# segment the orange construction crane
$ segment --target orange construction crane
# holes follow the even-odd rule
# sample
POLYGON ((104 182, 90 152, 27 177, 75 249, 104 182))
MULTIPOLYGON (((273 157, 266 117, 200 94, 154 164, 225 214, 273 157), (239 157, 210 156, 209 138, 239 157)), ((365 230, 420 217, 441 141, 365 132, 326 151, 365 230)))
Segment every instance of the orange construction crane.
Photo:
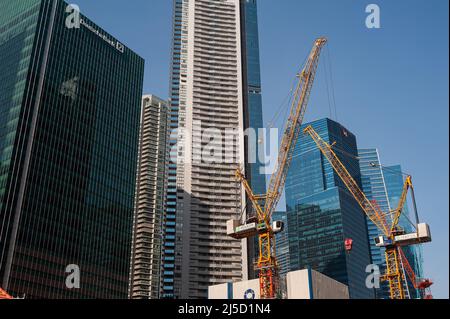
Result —
POLYGON ((13 297, 11 296, 5 291, 1 288, 0 289, 0 300, 9 299, 13 299, 13 297))
POLYGON ((401 260, 404 266, 406 272, 411 283, 413 284, 414 288, 419 290, 420 292, 421 299, 433 299, 431 292, 431 288, 430 288, 433 284, 433 282, 429 279, 425 279, 417 278, 415 273, 410 264, 404 253, 402 248, 400 247, 398 248, 401 260))
POLYGON ((255 217, 249 218, 243 225, 241 220, 231 220, 227 222, 227 234, 236 239, 240 239, 258 236, 259 240, 259 258, 256 265, 259 274, 261 299, 272 299, 277 297, 279 286, 279 277, 276 256, 274 234, 283 230, 283 224, 279 222, 271 222, 272 215, 280 199, 297 140, 301 132, 301 127, 314 81, 322 48, 328 40, 322 37, 316 40, 304 68, 298 75, 299 80, 294 93, 289 117, 285 129, 281 144, 276 170, 272 175, 267 193, 262 195, 255 195, 246 179, 243 171, 239 168, 236 173, 236 177, 241 183, 256 213, 255 217))
POLYGON ((305 134, 309 134, 320 150, 330 163, 334 170, 341 179, 363 210, 369 219, 376 225, 383 235, 375 238, 375 242, 378 247, 385 247, 386 268, 386 272, 382 277, 383 280, 388 281, 390 289, 390 295, 391 299, 405 299, 403 268, 399 251, 400 246, 405 246, 419 244, 432 241, 429 226, 423 223, 419 224, 416 210, 416 232, 408 234, 398 226, 399 220, 406 202, 407 193, 411 190, 412 195, 414 197, 411 176, 407 177, 404 185, 402 195, 398 207, 388 214, 383 213, 379 207, 369 200, 334 151, 332 146, 322 139, 312 126, 308 126, 304 131, 305 134))

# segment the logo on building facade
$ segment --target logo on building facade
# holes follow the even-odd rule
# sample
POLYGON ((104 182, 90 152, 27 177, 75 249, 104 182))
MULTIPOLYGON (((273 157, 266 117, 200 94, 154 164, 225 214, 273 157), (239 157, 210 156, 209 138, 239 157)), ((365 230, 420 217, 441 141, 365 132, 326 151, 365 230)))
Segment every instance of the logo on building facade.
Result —
POLYGON ((118 41, 111 39, 105 34, 100 31, 94 27, 88 24, 85 20, 81 18, 80 10, 79 6, 73 4, 69 4, 66 8, 66 13, 68 14, 66 18, 65 23, 66 27, 70 29, 78 29, 82 26, 86 28, 113 47, 119 52, 124 53, 125 49, 124 45, 118 41))
POLYGON ((248 300, 255 299, 255 291, 252 289, 248 289, 244 294, 244 299, 250 299, 248 300))
POLYGON ((95 34, 104 41, 110 45, 118 51, 122 53, 124 53, 125 49, 124 45, 118 41, 111 39, 106 35, 87 23, 84 19, 80 19, 80 24, 95 34))

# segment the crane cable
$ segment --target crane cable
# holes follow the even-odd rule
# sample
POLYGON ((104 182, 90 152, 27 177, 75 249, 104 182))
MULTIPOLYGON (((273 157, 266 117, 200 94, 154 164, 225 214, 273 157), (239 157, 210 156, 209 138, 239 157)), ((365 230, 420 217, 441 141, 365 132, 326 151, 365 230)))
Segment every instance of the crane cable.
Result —
MULTIPOLYGON (((327 94, 328 107, 329 111, 330 118, 333 118, 332 109, 331 98, 329 81, 328 77, 329 71, 328 73, 327 65, 326 61, 324 61, 322 69, 324 74, 324 78, 327 94)), ((325 54, 325 59, 327 59, 327 57, 325 54)))
POLYGON ((300 69, 299 70, 293 78, 292 82, 291 87, 288 93, 285 97, 282 102, 277 109, 277 110, 273 118, 267 124, 267 128, 269 129, 274 128, 275 125, 278 121, 283 111, 284 111, 284 119, 286 120, 289 107, 292 103, 293 94, 297 84, 298 78, 298 74, 300 74, 302 69, 303 69, 307 62, 308 58, 306 57, 301 65, 300 69))
POLYGON ((274 127, 279 118, 283 111, 287 110, 287 106, 292 99, 292 95, 294 87, 294 85, 293 84, 289 92, 285 97, 277 109, 277 110, 273 118, 267 124, 267 128, 270 129, 274 127))
POLYGON ((331 56, 330 50, 331 52, 330 45, 329 43, 326 49, 326 51, 329 65, 329 69, 331 86, 332 101, 334 106, 335 116, 336 121, 338 121, 337 105, 336 103, 335 90, 334 81, 333 68, 331 56))

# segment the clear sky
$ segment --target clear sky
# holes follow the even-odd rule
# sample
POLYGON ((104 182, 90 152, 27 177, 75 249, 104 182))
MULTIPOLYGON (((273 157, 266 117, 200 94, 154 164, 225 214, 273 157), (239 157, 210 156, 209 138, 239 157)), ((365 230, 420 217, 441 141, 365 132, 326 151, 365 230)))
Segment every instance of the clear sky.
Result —
MULTIPOLYGON (((264 113, 265 124, 269 122, 290 89, 293 77, 310 50, 314 39, 323 35, 329 38, 329 45, 324 54, 312 94, 306 120, 313 120, 327 116, 340 122, 356 135, 361 148, 378 147, 383 165, 401 164, 404 171, 412 174, 421 220, 430 223, 433 239, 433 243, 424 245, 425 261, 425 275, 435 281, 432 291, 436 298, 449 298, 449 138, 449 33, 449 0, 259 0, 259 14, 264 113), (381 10, 381 29, 367 29, 365 7, 371 3, 377 3, 381 10), (333 86, 336 113, 333 102, 333 86)), ((146 59, 145 92, 155 94, 163 98, 168 98, 172 0, 73 0, 86 15, 146 59)))

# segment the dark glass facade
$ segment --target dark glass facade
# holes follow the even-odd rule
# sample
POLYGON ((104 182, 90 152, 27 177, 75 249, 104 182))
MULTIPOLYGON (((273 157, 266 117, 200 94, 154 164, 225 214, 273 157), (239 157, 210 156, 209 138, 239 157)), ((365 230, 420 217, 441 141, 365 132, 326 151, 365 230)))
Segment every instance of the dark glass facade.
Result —
MULTIPOLYGON (((383 167, 378 150, 374 148, 358 150, 362 177, 363 190, 369 200, 374 201, 380 208, 384 212, 388 212, 396 208, 402 194, 404 181, 401 166, 399 165, 387 167, 383 167)), ((369 220, 367 220, 368 232, 371 251, 372 263, 379 265, 381 273, 386 272, 385 248, 376 247, 374 239, 378 236, 382 235, 380 230, 369 220)), ((411 246, 402 248, 417 277, 420 278, 423 276, 421 246, 411 246)), ((408 204, 406 203, 399 221, 399 225, 408 233, 415 232, 409 215, 408 204)), ((376 297, 380 299, 390 299, 390 292, 388 282, 382 282, 380 289, 376 289, 376 297)), ((413 298, 420 298, 420 292, 415 289, 413 284, 407 279, 408 286, 404 286, 406 296, 413 298)))
MULTIPOLYGON (((403 176, 402 169, 400 165, 383 167, 383 171, 388 197, 391 207, 395 209, 398 205, 402 194, 404 181, 403 176)), ((422 245, 406 246, 402 248, 408 261, 412 268, 417 278, 424 278, 423 267, 423 250, 422 245)), ((415 231, 414 227, 412 226, 415 222, 414 217, 411 216, 409 211, 408 204, 406 203, 400 218, 399 224, 407 233, 411 233, 415 231)), ((409 279, 407 279, 408 287, 408 292, 411 298, 416 299, 421 298, 420 291, 414 288, 414 286, 409 279)))
MULTIPOLYGON (((246 170, 246 176, 255 194, 262 194, 266 193, 266 177, 260 153, 262 145, 259 138, 260 130, 264 128, 262 106, 262 96, 260 66, 259 39, 257 0, 241 0, 241 28, 243 72, 243 80, 245 129, 252 129, 258 136, 254 142, 250 140, 246 136, 246 161, 247 165, 246 170), (257 159, 253 163, 248 159, 257 159)), ((248 271, 250 279, 256 276, 253 265, 256 260, 258 253, 256 248, 258 244, 256 238, 253 240, 249 239, 248 249, 249 269, 248 271)), ((247 209, 252 209, 249 200, 247 209)))
POLYGON ((285 211, 277 211, 273 213, 272 218, 273 221, 282 221, 284 224, 285 230, 275 235, 276 250, 277 256, 276 254, 279 270, 280 275, 286 275, 290 268, 289 255, 289 239, 287 227, 288 225, 287 215, 285 211))
MULTIPOLYGON (((299 139, 293 158, 286 184, 286 196, 288 223, 290 271, 304 269, 309 267, 349 286, 350 298, 374 298, 374 290, 366 288, 366 268, 371 262, 365 215, 328 162, 309 135, 302 135, 299 139), (346 252, 344 243, 345 239, 353 239, 353 247, 350 252, 346 252)), ((357 148, 356 137, 340 124, 328 119, 323 119, 305 125, 312 125, 319 135, 328 143, 335 143, 335 147, 346 153, 337 153, 341 160, 355 179, 360 183, 361 179, 359 164, 357 158, 357 148)))
POLYGON ((1 232, 0 245, 0 284, 14 295, 38 298, 127 298, 140 111, 144 63, 142 59, 84 16, 80 28, 67 28, 66 23, 66 3, 58 0, 32 0, 18 1, 0 0, 0 150, 1 154, 0 217, 1 232), (80 289, 67 289, 66 282, 68 265, 77 265, 80 270, 80 289))
MULTIPOLYGON (((371 148, 373 149, 359 149, 358 153, 362 178, 362 189, 368 198, 384 212, 388 212, 391 208, 389 204, 383 171, 381 167, 381 162, 377 149, 371 148)), ((380 270, 383 274, 386 270, 385 251, 385 247, 377 247, 374 239, 383 234, 374 223, 367 218, 367 224, 372 262, 380 267, 380 270)), ((380 288, 375 290, 377 299, 390 299, 390 292, 388 283, 386 281, 381 283, 380 288)))
MULTIPOLYGON (((262 98, 260 68, 259 41, 258 29, 257 6, 256 0, 245 0, 241 2, 241 18, 243 23, 242 36, 242 46, 244 71, 244 91, 245 97, 244 101, 246 124, 245 128, 251 128, 258 132, 258 130, 264 128, 262 109, 262 98)), ((259 155, 261 143, 251 143, 248 147, 248 151, 247 155, 256 158, 256 163, 248 163, 247 173, 254 193, 263 195, 266 191, 266 183, 263 165, 259 159, 259 155)))

